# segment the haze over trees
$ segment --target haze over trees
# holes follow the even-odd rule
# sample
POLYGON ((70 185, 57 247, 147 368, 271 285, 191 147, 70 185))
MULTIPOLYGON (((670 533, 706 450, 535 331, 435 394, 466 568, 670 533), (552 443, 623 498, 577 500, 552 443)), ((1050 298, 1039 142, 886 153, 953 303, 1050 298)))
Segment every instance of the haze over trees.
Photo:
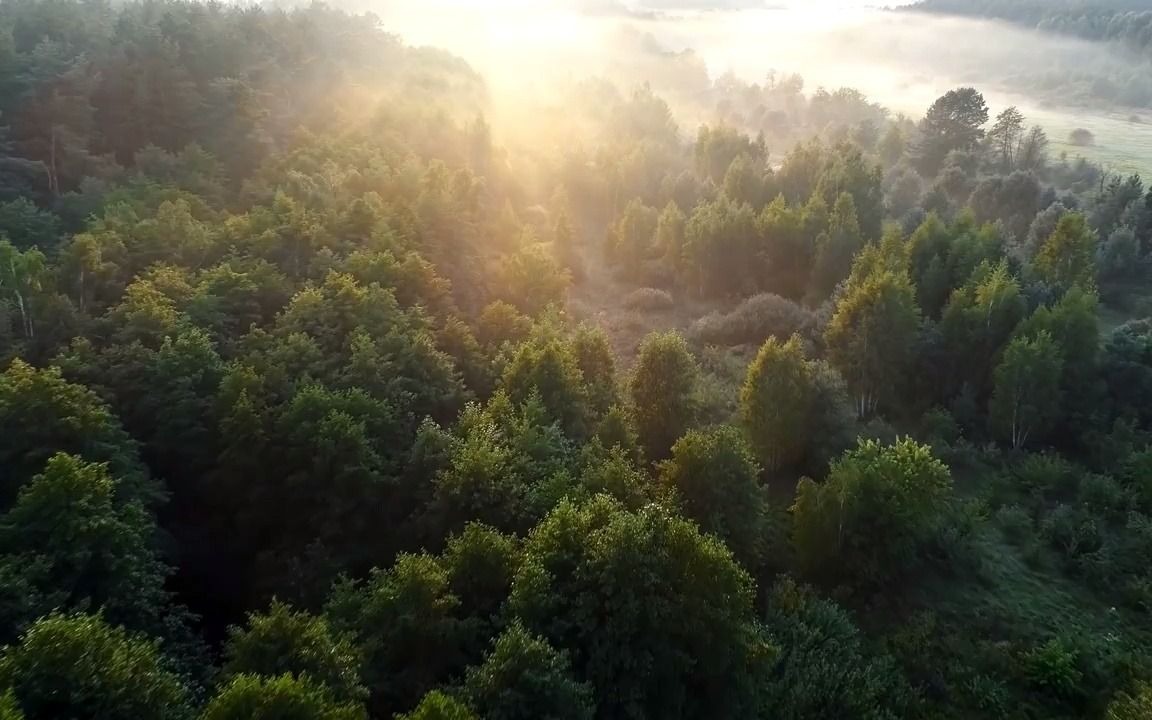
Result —
POLYGON ((488 79, 446 50, 410 47, 374 19, 316 5, 294 10, 162 0, 118 3, 12 0, 0 12, 0 718, 643 720, 647 718, 1145 718, 1152 679, 1152 303, 1152 195, 1141 179, 1050 153, 1046 132, 1016 107, 992 107, 976 86, 949 89, 915 120, 894 115, 853 89, 805 91, 797 76, 753 84, 696 73, 690 55, 657 54, 646 72, 700 82, 699 115, 682 115, 654 88, 622 78, 579 77, 509 111, 488 79))

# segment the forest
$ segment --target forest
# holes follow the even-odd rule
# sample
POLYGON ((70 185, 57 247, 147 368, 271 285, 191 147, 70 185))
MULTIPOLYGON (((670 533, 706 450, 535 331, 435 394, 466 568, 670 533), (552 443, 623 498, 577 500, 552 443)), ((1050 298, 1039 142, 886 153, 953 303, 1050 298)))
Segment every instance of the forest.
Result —
POLYGON ((1042 30, 1057 32, 1093 40, 1116 42, 1152 58, 1152 8, 1143 0, 921 0, 911 7, 915 10, 1001 19, 1042 30))
POLYGON ((806 89, 800 76, 713 77, 687 54, 651 51, 618 77, 579 76, 516 99, 448 49, 411 46, 375 18, 316 4, 293 9, 180 0, 3 0, 0 4, 0 720, 299 720, 1056 719, 1149 720, 1152 707, 1152 188, 1079 157, 1051 152, 1047 132, 1014 107, 992 107, 977 87, 948 88, 916 119, 894 114, 851 88, 806 89), (653 88, 692 72, 691 112, 653 88))

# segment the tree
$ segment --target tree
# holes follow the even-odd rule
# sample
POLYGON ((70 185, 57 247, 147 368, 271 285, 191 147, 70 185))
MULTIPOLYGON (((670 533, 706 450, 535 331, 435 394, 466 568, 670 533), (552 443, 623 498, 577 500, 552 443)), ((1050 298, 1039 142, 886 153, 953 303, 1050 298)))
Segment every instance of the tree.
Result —
POLYGON ((462 702, 439 690, 435 690, 428 693, 411 713, 396 716, 398 720, 478 720, 477 715, 462 702))
POLYGON ((41 209, 25 197, 21 197, 14 200, 0 203, 0 237, 6 237, 18 249, 26 251, 31 248, 36 247, 43 251, 50 252, 55 249, 60 235, 60 218, 52 212, 41 209))
MULTIPOLYGON (((258 676, 267 680, 289 676, 298 680, 306 680, 329 689, 335 697, 348 701, 365 698, 366 692, 360 683, 357 654, 350 642, 334 633, 326 619, 295 610, 285 603, 274 601, 264 614, 249 613, 247 628, 231 627, 225 650, 224 672, 229 677, 258 676)), ((280 680, 274 684, 285 685, 286 681, 280 680)))
POLYGON ((720 537, 746 567, 757 569, 766 549, 765 535, 767 502, 766 493, 759 483, 760 472, 746 443, 736 428, 722 427, 711 431, 692 431, 677 441, 672 450, 672 458, 661 465, 661 481, 674 489, 687 517, 696 521, 702 530, 720 537))
POLYGON ((43 472, 22 488, 14 506, 0 520, 0 573, 23 597, 6 598, 5 606, 15 604, 20 611, 3 613, 2 635, 9 640, 37 618, 54 609, 99 609, 110 621, 139 630, 159 631, 169 598, 163 587, 168 570, 157 558, 151 542, 156 528, 140 504, 117 499, 115 483, 104 465, 87 463, 72 455, 57 454, 49 460, 43 472))
POLYGON ((687 219, 675 201, 670 201, 659 216, 655 234, 655 247, 679 274, 684 254, 687 219))
POLYGON ((771 472, 793 466, 803 459, 809 447, 816 395, 811 368, 805 358, 799 336, 794 335, 788 342, 781 344, 775 337, 766 341, 748 370, 740 398, 740 417, 744 431, 760 462, 771 472))
POLYGON ((856 207, 852 195, 843 192, 836 200, 829 222, 828 231, 817 240, 817 246, 809 292, 814 298, 823 298, 831 295, 837 284, 847 277, 852 267, 853 259, 864 245, 864 240, 857 220, 856 207))
POLYGON ((568 651, 576 677, 596 689, 598 718, 743 718, 753 709, 755 677, 771 652, 752 615, 752 582, 719 540, 701 534, 694 524, 655 505, 628 513, 606 497, 599 497, 580 507, 564 500, 532 533, 525 544, 525 560, 514 583, 508 607, 530 632, 541 634, 556 649, 568 651))
POLYGON ((1062 361, 1058 349, 1049 333, 1041 331, 1034 338, 1018 337, 1010 343, 995 374, 995 387, 989 409, 991 424, 1017 450, 1029 441, 1041 439, 1057 420, 1061 401, 1060 384, 1062 361))
POLYGON ((882 402, 895 400, 902 385, 911 356, 911 350, 920 320, 913 290, 906 274, 882 271, 870 275, 849 287, 838 303, 824 335, 830 361, 841 372, 854 396, 856 411, 861 418, 873 414, 882 402))
POLYGON ((867 720, 883 720, 900 715, 901 709, 907 708, 912 696, 911 689, 890 657, 869 652, 865 639, 846 611, 786 578, 772 588, 767 604, 766 627, 781 644, 781 652, 765 681, 763 706, 771 711, 773 717, 792 720, 821 717, 856 718, 867 720))
POLYGON ((522 403, 535 395, 543 405, 551 419, 560 423, 562 428, 573 438, 582 437, 591 418, 591 411, 585 391, 583 373, 571 345, 559 338, 543 337, 520 345, 505 370, 502 385, 514 402, 522 403))
POLYGON ((34 247, 22 252, 0 235, 0 297, 12 298, 20 315, 21 324, 20 328, 21 334, 27 341, 35 339, 35 312, 33 301, 37 293, 41 291, 46 271, 46 257, 40 250, 34 247))
POLYGON ((566 213, 562 212, 557 216, 553 231, 553 246, 557 261, 575 277, 581 277, 584 271, 579 249, 571 222, 566 213))
POLYGON ((25 716, 19 707, 13 694, 9 691, 4 695, 0 697, 0 720, 24 720, 25 716))
POLYGON ((0 507, 7 507, 14 500, 21 485, 43 469, 48 459, 59 452, 69 453, 90 462, 107 462, 109 474, 117 479, 117 495, 151 502, 156 499, 154 486, 148 481, 136 453, 136 446, 107 407, 91 389, 64 380, 59 368, 36 369, 21 360, 15 360, 0 377, 0 507))
POLYGON ((1152 687, 1145 683, 1141 683, 1131 692, 1120 692, 1109 704, 1106 711, 1106 720, 1145 720, 1152 716, 1152 687))
POLYGON ((692 395, 697 380, 698 368, 682 336, 671 333, 651 333, 641 344, 635 368, 628 384, 629 392, 641 445, 647 458, 652 461, 659 461, 667 457, 673 444, 692 424, 695 414, 695 405, 692 395))
POLYGON ((528 244, 506 260, 502 267, 503 276, 502 291, 503 297, 523 312, 534 316, 540 314, 547 306, 562 304, 571 282, 570 273, 562 268, 540 244, 528 244))
POLYGON ((332 693, 330 689, 307 678, 287 674, 271 677, 243 674, 235 676, 208 704, 199 720, 366 720, 367 716, 362 705, 351 699, 332 693))
POLYGON ((616 261, 626 277, 633 278, 640 276, 643 263, 647 260, 652 250, 654 236, 658 226, 658 214, 656 210, 643 204, 639 199, 633 199, 626 207, 613 229, 614 246, 609 248, 610 254, 616 261))
POLYGON ((1075 285, 1088 289, 1095 288, 1096 268, 1095 261, 1097 240, 1095 234, 1089 229, 1085 217, 1078 213, 1069 213, 1060 218, 1053 232, 1039 249, 1034 261, 1034 267, 1040 279, 1058 288, 1067 289, 1075 285))
POLYGON ((348 582, 337 584, 325 612, 336 631, 352 634, 363 656, 363 678, 371 694, 369 706, 374 716, 385 716, 415 706, 423 696, 463 668, 461 640, 460 599, 451 591, 449 574, 431 555, 401 555, 391 569, 374 571, 369 579, 361 586, 348 582))
POLYGON ((967 282, 953 293, 942 315, 939 327, 948 359, 941 402, 967 387, 981 398, 987 397, 997 360, 1026 313, 1026 303, 1016 279, 1009 271, 1005 260, 993 266, 983 263, 971 276, 967 282))
POLYGON ((918 160, 921 172, 928 177, 935 176, 941 167, 946 156, 954 150, 972 150, 984 136, 983 126, 988 120, 988 108, 983 96, 973 88, 959 88, 948 92, 933 103, 919 126, 922 137, 918 151, 918 160))
POLYGON ((1016 107, 1012 106, 1006 109, 999 114, 987 137, 990 157, 995 169, 1005 175, 1015 169, 1020 144, 1023 138, 1025 117, 1016 107))
POLYGON ((590 686, 572 679, 568 658, 554 649, 542 638, 532 636, 519 622, 514 624, 496 639, 491 652, 482 665, 468 669, 462 694, 485 720, 535 720, 539 718, 552 718, 556 720, 591 720, 594 716, 594 703, 590 686))
POLYGON ((571 341, 573 351, 583 382, 584 394, 593 413, 597 416, 603 416, 613 406, 619 403, 619 390, 617 385, 616 362, 609 340, 603 329, 592 325, 582 324, 576 331, 571 341))
POLYGON ((52 720, 68 717, 131 719, 147 718, 184 720, 190 716, 185 689, 177 677, 166 670, 156 644, 131 635, 122 629, 110 626, 98 616, 52 614, 36 622, 22 637, 19 644, 5 648, 0 664, 0 686, 10 688, 28 720, 52 720))
POLYGON ((855 590, 869 592, 891 587, 919 570, 932 559, 934 546, 951 500, 952 482, 948 468, 933 456, 929 447, 907 438, 887 447, 874 440, 861 440, 858 447, 834 462, 825 482, 818 484, 808 478, 801 481, 793 508, 794 541, 801 566, 809 577, 831 584, 846 584, 855 590))
POLYGON ((699 204, 688 221, 686 228, 685 268, 692 280, 691 289, 704 297, 721 297, 741 294, 756 287, 762 267, 762 260, 758 254, 758 237, 756 216, 750 205, 735 203, 722 195, 717 201, 699 204))

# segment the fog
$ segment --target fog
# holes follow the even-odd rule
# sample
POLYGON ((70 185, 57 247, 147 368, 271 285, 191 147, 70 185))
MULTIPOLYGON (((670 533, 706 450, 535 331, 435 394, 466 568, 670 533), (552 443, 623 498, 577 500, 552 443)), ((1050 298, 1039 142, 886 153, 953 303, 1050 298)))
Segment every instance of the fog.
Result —
POLYGON ((771 71, 802 74, 807 92, 853 86, 894 112, 918 118, 935 97, 957 85, 972 85, 984 92, 994 113, 1012 103, 1047 128, 1057 143, 1074 127, 1090 127, 1100 140, 1103 160, 1122 167, 1133 148, 1152 147, 1152 127, 1133 122, 1146 111, 1152 66, 1120 48, 993 22, 891 10, 862 0, 710 0, 647 0, 643 3, 614 0, 508 0, 487 3, 461 0, 349 0, 350 7, 378 14, 386 28, 413 44, 443 47, 465 58, 484 73, 494 91, 524 96, 560 82, 602 75, 626 84, 649 81, 657 91, 667 95, 677 78, 645 76, 651 55, 692 51, 684 57, 716 78, 728 73, 751 82, 761 82, 771 71))

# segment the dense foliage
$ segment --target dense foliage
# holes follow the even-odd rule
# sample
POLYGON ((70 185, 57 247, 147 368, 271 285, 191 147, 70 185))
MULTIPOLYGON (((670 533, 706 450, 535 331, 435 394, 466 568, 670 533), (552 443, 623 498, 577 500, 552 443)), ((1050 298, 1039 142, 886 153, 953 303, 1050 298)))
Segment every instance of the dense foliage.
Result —
POLYGON ((798 77, 752 85, 695 72, 691 54, 657 56, 648 72, 697 82, 716 108, 691 129, 653 87, 593 78, 564 85, 511 121, 483 77, 444 51, 408 47, 373 20, 318 6, 295 10, 168 1, 8 0, 0 10, 0 718, 641 720, 647 718, 1146 718, 1152 691, 1152 324, 1149 300, 1152 191, 1082 160, 1049 157, 1045 131, 967 87, 947 92, 916 122, 891 115, 852 89, 804 94, 798 77))

